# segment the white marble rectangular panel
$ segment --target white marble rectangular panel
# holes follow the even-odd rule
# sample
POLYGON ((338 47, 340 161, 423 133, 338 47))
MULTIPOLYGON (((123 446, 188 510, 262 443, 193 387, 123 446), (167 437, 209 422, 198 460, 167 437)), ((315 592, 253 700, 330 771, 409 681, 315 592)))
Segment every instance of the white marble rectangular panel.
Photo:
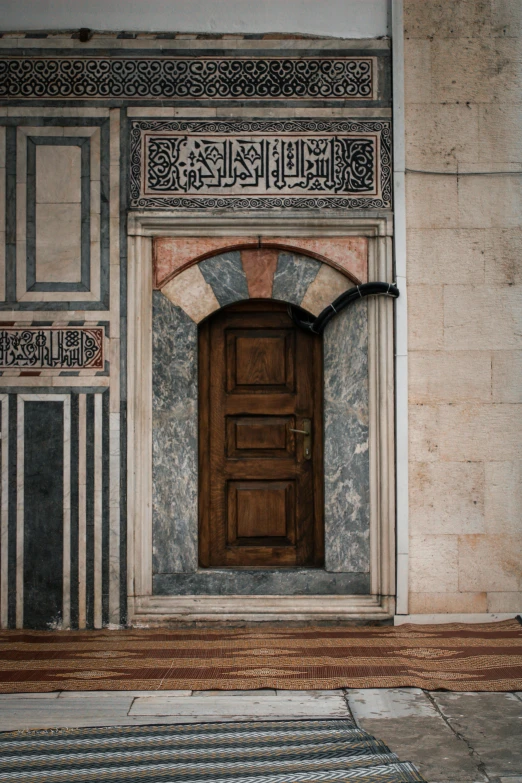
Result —
MULTIPOLYGON (((27 302, 52 302, 97 301, 100 297, 101 232, 100 227, 101 199, 100 189, 101 171, 101 133, 99 127, 65 126, 28 126, 17 127, 17 300, 27 302), (26 265, 28 248, 26 243, 27 221, 27 138, 46 137, 89 137, 90 153, 90 226, 91 230, 90 257, 90 291, 27 291, 26 265)), ((40 283, 77 283, 81 281, 80 257, 81 225, 79 192, 81 167, 81 150, 79 146, 55 144, 51 141, 50 145, 36 144, 36 281, 40 283), (71 178, 63 174, 64 169, 71 173, 71 178), (54 170, 51 164, 55 158, 57 164, 54 170), (41 185, 38 186, 39 173, 41 185)))
POLYGON ((77 146, 60 146, 39 145, 36 149, 36 200, 38 204, 79 203, 81 199, 81 148, 77 146))
POLYGON ((36 204, 36 282, 63 282, 72 283, 81 281, 81 203, 69 203, 51 204, 36 204))

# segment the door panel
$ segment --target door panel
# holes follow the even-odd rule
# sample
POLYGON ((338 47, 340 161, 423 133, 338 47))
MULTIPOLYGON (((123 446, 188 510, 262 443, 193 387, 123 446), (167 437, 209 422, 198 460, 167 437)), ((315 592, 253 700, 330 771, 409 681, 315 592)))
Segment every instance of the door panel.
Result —
POLYGON ((286 330, 276 329, 269 331, 260 329, 252 330, 241 330, 229 329, 227 333, 227 349, 226 353, 227 373, 227 390, 231 393, 265 392, 270 393, 277 391, 294 391, 294 365, 295 361, 294 334, 286 330))
POLYGON ((290 428, 295 428, 295 417, 281 416, 276 417, 268 416, 263 417, 249 416, 236 417, 229 415, 226 419, 227 431, 227 456, 231 458, 241 458, 254 457, 267 459, 278 456, 293 456, 295 448, 294 440, 290 428))
POLYGON ((249 301, 220 311, 200 327, 200 565, 237 567, 320 566, 324 557, 322 449, 322 338, 297 329, 287 314, 285 305, 269 301, 249 301), (302 430, 309 419, 311 430, 311 454, 305 454, 303 434, 291 430, 302 430))
POLYGON ((295 543, 295 482, 291 481, 282 482, 270 481, 228 482, 228 527, 227 544, 236 546, 255 545, 259 546, 267 543, 266 539, 282 539, 272 543, 283 545, 295 543))

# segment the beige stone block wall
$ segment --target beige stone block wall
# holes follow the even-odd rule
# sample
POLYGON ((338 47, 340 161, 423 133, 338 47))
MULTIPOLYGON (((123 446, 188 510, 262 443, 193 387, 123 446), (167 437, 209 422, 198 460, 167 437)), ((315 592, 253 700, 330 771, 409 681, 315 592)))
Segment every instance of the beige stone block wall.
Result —
POLYGON ((522 4, 517 0, 405 0, 406 167, 431 173, 407 173, 410 471, 410 613, 522 612, 522 175, 522 100, 522 4))

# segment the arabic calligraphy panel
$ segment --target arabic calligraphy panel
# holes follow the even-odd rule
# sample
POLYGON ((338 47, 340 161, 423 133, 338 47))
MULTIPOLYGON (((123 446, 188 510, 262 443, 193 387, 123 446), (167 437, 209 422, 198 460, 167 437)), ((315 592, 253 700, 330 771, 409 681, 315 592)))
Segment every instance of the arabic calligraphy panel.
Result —
POLYGON ((60 327, 37 327, 14 328, 6 327, 0 328, 0 369, 83 369, 102 370, 104 366, 104 328, 60 327))
POLYGON ((389 121, 312 121, 297 120, 266 122, 141 121, 133 123, 131 134, 131 205, 137 207, 158 206, 181 207, 246 207, 252 208, 314 206, 383 208, 391 206, 391 142, 389 121))

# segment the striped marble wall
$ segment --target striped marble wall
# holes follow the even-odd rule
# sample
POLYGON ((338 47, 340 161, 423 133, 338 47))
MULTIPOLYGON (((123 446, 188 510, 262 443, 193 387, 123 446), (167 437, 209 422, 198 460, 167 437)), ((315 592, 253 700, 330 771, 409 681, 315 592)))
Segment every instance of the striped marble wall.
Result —
POLYGON ((0 117, 0 191, 5 198, 5 209, 0 209, 0 367, 2 448, 1 453, 0 626, 4 628, 98 628, 125 620, 125 529, 120 484, 125 448, 125 384, 120 382, 120 346, 125 337, 125 300, 120 301, 120 269, 126 246, 120 235, 123 201, 120 197, 120 108, 54 108, 13 106, 0 117))
POLYGON ((93 628, 109 622, 110 575, 109 570, 109 396, 107 391, 81 389, 74 393, 56 394, 53 390, 43 389, 36 392, 2 395, 2 586, 0 607, 2 627, 20 627, 45 628, 52 627, 93 628))
MULTIPOLYGON (((389 208, 390 56, 389 41, 341 41, 333 51, 331 41, 271 40, 186 37, 96 34, 85 44, 73 34, 5 37, 1 40, 0 73, 0 380, 1 426, 0 627, 97 627, 125 624, 127 597, 134 597, 135 583, 127 575, 127 210, 211 209, 211 203, 153 195, 140 192, 142 133, 149 126, 159 132, 167 121, 172 144, 178 128, 206 134, 220 115, 240 135, 253 117, 273 121, 288 131, 323 135, 326 126, 352 144, 354 131, 382 135, 378 157, 373 139, 366 139, 365 178, 378 189, 365 197, 368 183, 339 185, 345 194, 331 193, 328 202, 337 215, 365 209, 389 208), (380 180, 372 160, 389 173, 380 180)), ((155 265, 155 296, 188 306, 181 290, 192 273, 203 286, 210 301, 204 258, 180 276, 155 265)), ((347 280, 335 270, 319 269, 318 240, 310 238, 306 249, 318 259, 306 306, 321 309, 326 278, 344 288, 347 280)), ((341 248, 334 237, 326 253, 330 259, 351 257, 350 280, 363 281, 366 240, 353 238, 341 248)), ((242 261, 252 274, 247 285, 251 297, 268 281, 255 276, 265 263, 256 237, 242 261)), ((275 216, 285 213, 287 201, 272 197, 258 204, 257 191, 249 196, 249 210, 267 206, 275 216)), ((325 203, 303 193, 295 204, 302 211, 325 203)), ((236 192, 224 210, 242 206, 236 192)), ((200 241, 190 232, 184 246, 200 241)), ((211 306, 224 303, 217 292, 211 306)))

